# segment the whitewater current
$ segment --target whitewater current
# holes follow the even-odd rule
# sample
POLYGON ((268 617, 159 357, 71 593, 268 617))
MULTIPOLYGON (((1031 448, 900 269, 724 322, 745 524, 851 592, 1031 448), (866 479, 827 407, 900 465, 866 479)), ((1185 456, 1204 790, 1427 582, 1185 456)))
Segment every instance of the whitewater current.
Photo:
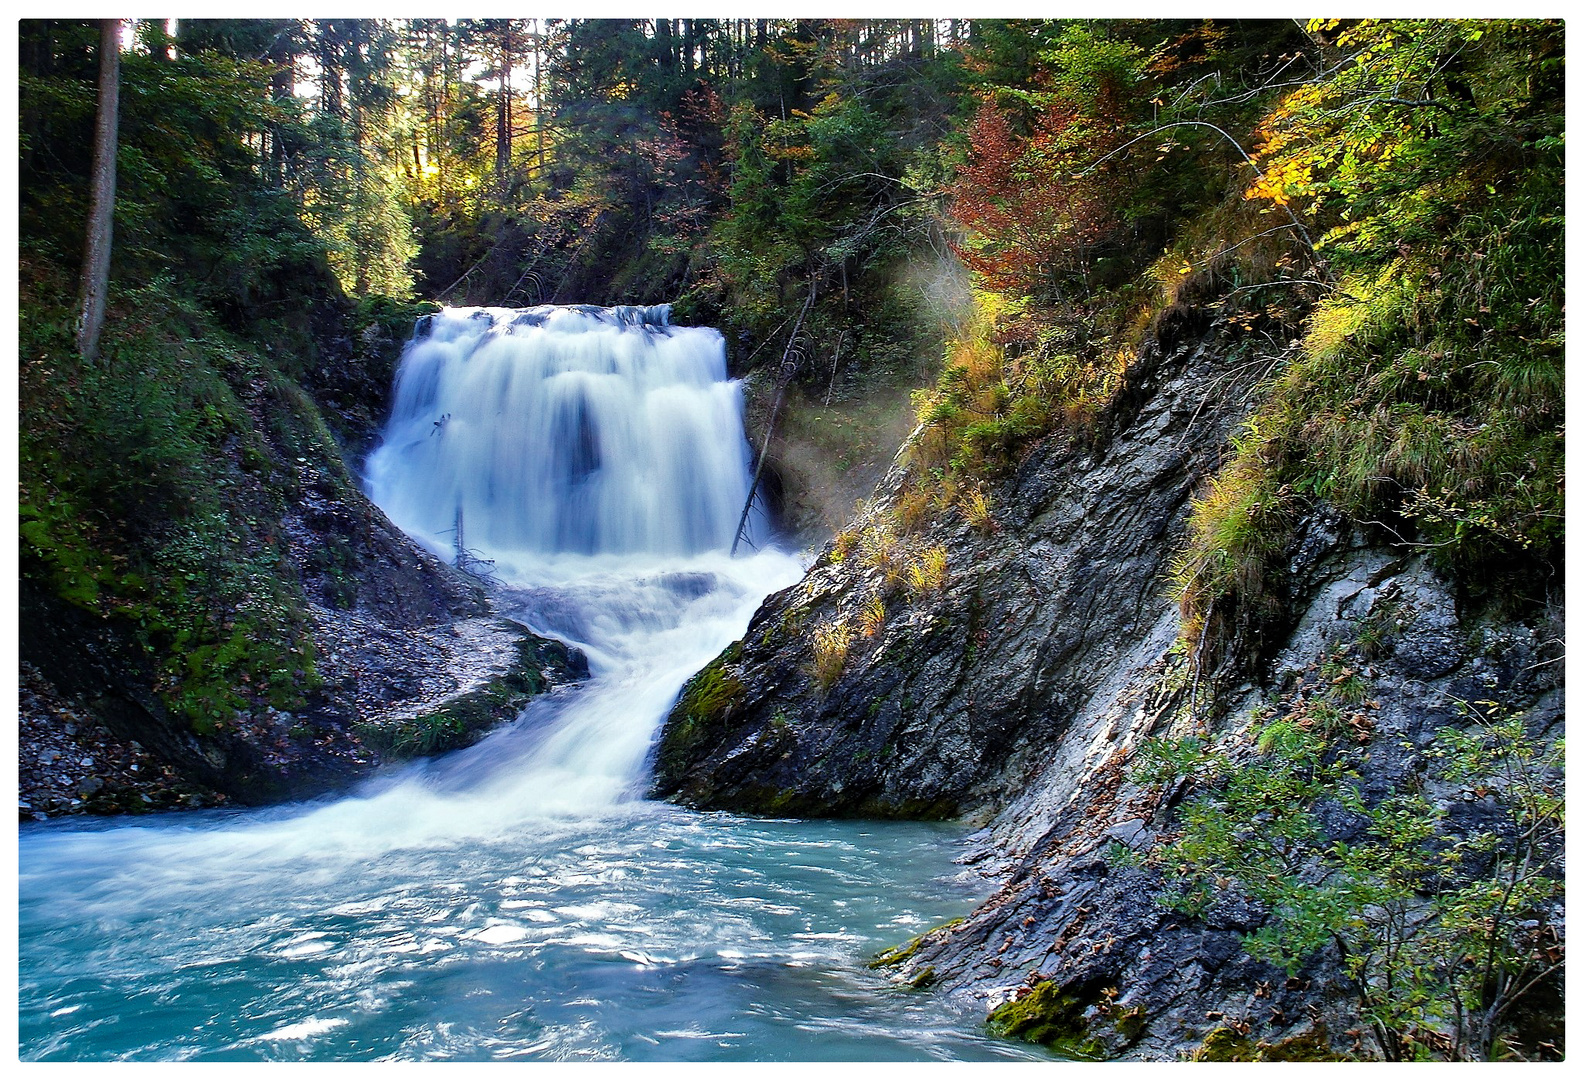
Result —
POLYGON ((500 612, 586 651, 592 678, 533 701, 518 719, 469 749, 387 775, 342 798, 261 810, 168 814, 131 821, 24 823, 19 836, 19 1053, 24 1060, 774 1060, 1028 1057, 1033 1051, 987 1037, 978 1023, 866 969, 867 956, 967 910, 983 896, 950 863, 958 830, 948 825, 767 821, 692 812, 643 799, 648 756, 664 716, 688 677, 741 634, 762 597, 799 579, 801 563, 773 545, 757 510, 747 520, 748 557, 728 556, 751 481, 739 386, 726 377, 724 342, 715 330, 670 326, 667 308, 447 309, 420 325, 398 368, 391 419, 365 470, 369 496, 418 543, 493 575, 500 612))

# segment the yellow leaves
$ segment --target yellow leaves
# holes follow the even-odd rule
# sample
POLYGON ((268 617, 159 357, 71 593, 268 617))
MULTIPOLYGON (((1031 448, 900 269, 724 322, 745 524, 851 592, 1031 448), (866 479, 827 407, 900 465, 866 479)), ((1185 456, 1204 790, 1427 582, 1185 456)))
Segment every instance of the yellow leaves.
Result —
POLYGON ((1269 164, 1255 182, 1244 193, 1244 197, 1250 200, 1264 198, 1282 205, 1287 205, 1293 195, 1299 194, 1313 182, 1314 161, 1306 157, 1280 158, 1269 164))
POLYGON ((793 145, 783 146, 765 145, 764 150, 767 156, 776 160, 791 161, 810 161, 817 155, 814 147, 793 145))

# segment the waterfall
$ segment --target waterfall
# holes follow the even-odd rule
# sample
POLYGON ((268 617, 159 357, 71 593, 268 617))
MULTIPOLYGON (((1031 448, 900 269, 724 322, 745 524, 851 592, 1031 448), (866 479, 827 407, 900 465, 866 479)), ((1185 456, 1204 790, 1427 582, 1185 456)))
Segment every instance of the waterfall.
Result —
POLYGON ((914 1008, 863 965, 866 956, 968 907, 967 885, 945 885, 951 834, 939 826, 753 821, 645 801, 645 763, 656 731, 686 679, 741 634, 763 596, 800 578, 800 562, 769 544, 744 559, 727 555, 749 482, 739 389, 726 379, 719 334, 669 326, 664 308, 449 309, 421 327, 398 368, 393 414, 368 468, 368 492, 401 527, 446 558, 459 520, 477 557, 495 560, 497 610, 586 650, 592 678, 533 700, 518 718, 465 750, 393 771, 336 800, 242 811, 202 811, 115 823, 24 822, 18 845, 19 1053, 29 1059, 597 1059, 791 1058, 808 1051, 810 1030, 831 1056, 991 1056, 976 1016, 962 1026, 932 1001, 914 1008))
MULTIPOLYGON (((369 493, 399 527, 439 554, 452 555, 457 519, 464 520, 468 544, 517 569, 553 554, 671 556, 729 548, 749 485, 750 452, 743 433, 741 388, 726 377, 724 340, 714 329, 671 326, 668 307, 451 308, 426 319, 399 364, 391 416, 382 443, 366 463, 369 493)), ((763 517, 756 514, 749 525, 762 536, 763 517)))
MULTIPOLYGON (((339 810, 353 819, 380 819, 374 833, 393 843, 422 842, 394 824, 403 820, 427 835, 488 832, 546 814, 602 814, 641 793, 645 758, 666 711, 687 678, 740 633, 762 597, 801 575, 795 559, 770 547, 746 560, 727 557, 751 480, 739 384, 727 379, 723 338, 715 329, 672 327, 668 307, 543 307, 447 309, 420 324, 397 369, 391 418, 366 470, 369 495, 408 534, 445 557, 460 553, 463 524, 467 554, 494 562, 501 608, 538 631, 580 646, 588 655, 593 678, 564 703, 537 702, 518 724, 420 773, 395 794, 339 810)), ((755 510, 748 529, 761 538, 767 524, 755 510)))

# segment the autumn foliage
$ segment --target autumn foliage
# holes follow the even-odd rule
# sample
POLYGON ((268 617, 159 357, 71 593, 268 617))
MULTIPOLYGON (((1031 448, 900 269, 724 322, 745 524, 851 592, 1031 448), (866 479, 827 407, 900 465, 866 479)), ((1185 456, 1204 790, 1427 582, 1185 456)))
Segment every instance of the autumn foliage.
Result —
MULTIPOLYGON (((1116 138, 1097 133, 1107 125, 1089 120, 1075 107, 1058 103, 1038 116, 1029 135, 1018 135, 1007 112, 988 100, 981 105, 971 127, 969 156, 951 190, 951 214, 970 236, 954 249, 988 288, 1010 295, 1059 299, 1063 281, 1074 278, 1086 281, 1093 255, 1117 227, 1116 201, 1107 195, 1107 172, 1090 167, 1116 138)), ((1108 124, 1111 133, 1122 130, 1119 124, 1108 124)))

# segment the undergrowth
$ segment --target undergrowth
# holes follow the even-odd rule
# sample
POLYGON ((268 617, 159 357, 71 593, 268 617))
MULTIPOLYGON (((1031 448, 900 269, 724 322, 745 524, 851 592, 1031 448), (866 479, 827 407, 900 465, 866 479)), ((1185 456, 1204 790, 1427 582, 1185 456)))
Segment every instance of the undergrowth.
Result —
POLYGON ((1194 504, 1188 544, 1175 566, 1174 589, 1183 609, 1183 640, 1201 639, 1207 618, 1234 608, 1233 631, 1250 632, 1279 602, 1280 558, 1302 513, 1320 499, 1387 540, 1422 551, 1475 595, 1515 594, 1515 582, 1559 578, 1564 519, 1563 383, 1564 363, 1563 124, 1559 24, 1535 22, 1446 23, 1366 22, 1345 30, 1319 25, 1352 60, 1332 79, 1295 90, 1264 123, 1263 179, 1248 197, 1295 207, 1326 226, 1316 246, 1337 274, 1333 287, 1312 312, 1299 354, 1271 383, 1267 397, 1236 438, 1231 459, 1194 504), (1454 57, 1461 82, 1438 82, 1454 57), (1435 107, 1412 107, 1416 95, 1435 107))
POLYGON ((294 709, 318 682, 302 594, 281 571, 288 558, 279 517, 296 488, 294 469, 261 433, 250 409, 261 396, 289 403, 276 417, 317 460, 339 460, 310 404, 295 399, 283 375, 157 281, 121 298, 108 321, 99 362, 84 366, 73 353, 70 310, 57 299, 73 295, 58 271, 24 264, 22 300, 30 316, 21 323, 19 478, 22 575, 61 599, 120 625, 157 670, 156 692, 199 733, 212 733, 255 705, 294 709))
POLYGON ((1523 1028, 1522 1011, 1529 999, 1553 992, 1564 960, 1564 936, 1555 921, 1563 894, 1564 744, 1538 731, 1527 716, 1489 701, 1459 703, 1466 726, 1442 728, 1426 749, 1403 740, 1411 765, 1398 789, 1382 796, 1361 774, 1379 739, 1365 685, 1342 654, 1322 664, 1318 680, 1256 717, 1245 736, 1149 740, 1141 745, 1132 776, 1161 790, 1178 780, 1191 785, 1174 826, 1148 859, 1166 875, 1165 906, 1198 917, 1229 890, 1252 900, 1269 915, 1244 941, 1250 954, 1296 973, 1324 949, 1335 951, 1362 1021, 1387 1059, 1549 1057, 1558 1050, 1523 1028))

